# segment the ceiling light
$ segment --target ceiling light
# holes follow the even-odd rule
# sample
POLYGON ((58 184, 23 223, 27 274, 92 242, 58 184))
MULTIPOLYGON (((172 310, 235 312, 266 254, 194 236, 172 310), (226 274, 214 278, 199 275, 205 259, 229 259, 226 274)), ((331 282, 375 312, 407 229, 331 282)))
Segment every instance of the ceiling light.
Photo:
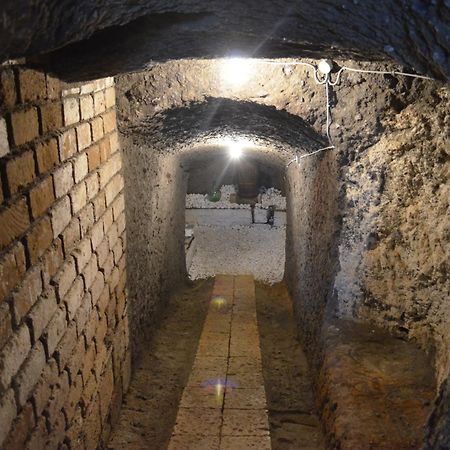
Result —
POLYGON ((242 144, 238 142, 233 142, 229 144, 229 146, 228 151, 231 159, 236 160, 240 159, 240 158, 242 155, 242 144))
POLYGON ((332 69, 333 65, 332 61, 330 60, 324 60, 326 59, 319 61, 318 67, 319 71, 323 74, 326 75, 330 73, 332 69))
POLYGON ((252 66, 250 60, 245 58, 228 58, 223 60, 222 67, 222 77, 225 82, 233 86, 238 86, 243 84, 249 80, 252 73, 252 66))

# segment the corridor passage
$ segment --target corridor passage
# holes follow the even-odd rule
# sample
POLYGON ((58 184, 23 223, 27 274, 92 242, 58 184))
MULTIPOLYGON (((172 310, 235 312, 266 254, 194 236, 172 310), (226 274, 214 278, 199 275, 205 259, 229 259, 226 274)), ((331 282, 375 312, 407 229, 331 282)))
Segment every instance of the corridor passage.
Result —
POLYGON ((296 328, 289 297, 283 283, 271 287, 254 281, 250 276, 218 276, 214 279, 196 281, 172 298, 160 322, 147 342, 143 342, 141 356, 136 365, 129 390, 124 399, 119 420, 112 433, 108 448, 112 450, 213 450, 222 449, 323 450, 323 438, 319 421, 315 415, 310 376, 305 356, 296 337, 296 328))

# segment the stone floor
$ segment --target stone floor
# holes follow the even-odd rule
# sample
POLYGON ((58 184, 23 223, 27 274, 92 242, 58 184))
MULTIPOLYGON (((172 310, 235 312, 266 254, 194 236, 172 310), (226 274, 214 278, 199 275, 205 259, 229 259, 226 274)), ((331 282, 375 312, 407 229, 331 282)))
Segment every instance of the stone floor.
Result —
POLYGON ((209 309, 200 339, 191 375, 182 396, 173 434, 169 444, 169 450, 207 449, 212 450, 239 450, 250 449, 271 450, 265 390, 262 369, 260 345, 256 313, 254 279, 250 276, 217 276, 209 309))
POLYGON ((168 305, 164 316, 149 341, 145 343, 140 361, 135 368, 129 391, 124 399, 119 421, 115 427, 108 446, 109 450, 158 450, 175 449, 195 450, 220 448, 224 449, 323 450, 323 439, 319 422, 315 414, 310 377, 307 362, 296 336, 296 328, 289 297, 284 283, 271 287, 261 284, 256 284, 256 305, 253 281, 248 277, 218 276, 213 286, 212 280, 194 282, 173 298, 168 305))

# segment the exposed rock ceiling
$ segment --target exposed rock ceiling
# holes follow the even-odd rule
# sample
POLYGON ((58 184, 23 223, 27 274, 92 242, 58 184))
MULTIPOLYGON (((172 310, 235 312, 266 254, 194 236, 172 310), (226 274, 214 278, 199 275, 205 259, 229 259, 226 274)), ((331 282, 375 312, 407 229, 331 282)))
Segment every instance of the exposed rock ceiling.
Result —
POLYGON ((445 0, 426 1, 418 0, 305 0, 301 1, 277 0, 230 0, 225 3, 221 0, 202 1, 198 0, 121 0, 112 2, 103 0, 48 0, 28 1, 19 7, 17 1, 4 0, 0 6, 2 20, 0 27, 0 60, 32 55, 34 61, 49 67, 67 78, 78 80, 143 69, 155 61, 196 57, 221 57, 235 50, 254 57, 343 57, 362 60, 383 61, 395 61, 436 78, 447 79, 450 75, 449 51, 450 47, 449 24, 449 3, 445 0), (61 49, 45 56, 36 56, 56 49, 61 49))

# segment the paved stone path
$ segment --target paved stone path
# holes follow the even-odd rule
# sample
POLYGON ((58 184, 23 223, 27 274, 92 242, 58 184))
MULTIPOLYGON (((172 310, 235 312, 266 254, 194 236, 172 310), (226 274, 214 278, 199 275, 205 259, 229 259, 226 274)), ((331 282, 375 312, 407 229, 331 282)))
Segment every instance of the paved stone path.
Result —
POLYGON ((265 391, 262 370, 260 346, 256 313, 254 279, 250 276, 216 276, 211 301, 200 339, 192 371, 182 396, 172 436, 169 445, 169 450, 244 450, 248 449, 267 450, 271 449, 265 391))

